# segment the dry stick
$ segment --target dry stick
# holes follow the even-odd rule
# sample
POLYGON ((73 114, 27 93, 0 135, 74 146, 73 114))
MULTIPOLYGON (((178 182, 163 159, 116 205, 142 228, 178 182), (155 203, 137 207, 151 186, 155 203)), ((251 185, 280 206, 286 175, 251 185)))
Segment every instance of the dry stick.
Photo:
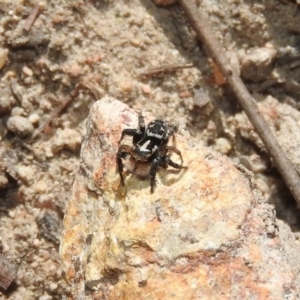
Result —
POLYGON ((40 125, 33 133, 30 139, 31 140, 35 139, 48 125, 49 127, 49 125, 66 106, 70 104, 73 99, 72 95, 69 95, 57 108, 53 110, 53 111, 47 119, 47 120, 40 125))
POLYGON ((75 87, 61 104, 55 109, 52 112, 45 122, 42 123, 33 133, 29 140, 30 141, 32 141, 53 121, 63 110, 64 109, 72 102, 77 95, 79 90, 83 88, 90 88, 84 84, 80 82, 75 87))
POLYGON ((191 64, 187 64, 185 65, 168 65, 155 68, 150 69, 140 73, 138 76, 141 78, 142 77, 148 77, 157 75, 161 73, 174 72, 178 70, 187 68, 191 68, 195 65, 191 64))
POLYGON ((253 99, 243 83, 240 77, 234 69, 229 63, 222 48, 210 29, 208 21, 206 19, 195 4, 190 0, 178 0, 184 10, 189 21, 193 27, 198 37, 207 48, 208 52, 212 57, 227 80, 227 81, 246 114, 260 137, 273 160, 275 165, 281 174, 284 180, 294 197, 300 209, 300 182, 299 177, 292 164, 283 151, 273 134, 264 118, 262 116, 254 99, 253 99))
POLYGON ((26 20, 24 27, 24 30, 28 32, 29 32, 35 21, 38 15, 39 11, 39 5, 35 5, 31 10, 29 15, 27 19, 26 20))

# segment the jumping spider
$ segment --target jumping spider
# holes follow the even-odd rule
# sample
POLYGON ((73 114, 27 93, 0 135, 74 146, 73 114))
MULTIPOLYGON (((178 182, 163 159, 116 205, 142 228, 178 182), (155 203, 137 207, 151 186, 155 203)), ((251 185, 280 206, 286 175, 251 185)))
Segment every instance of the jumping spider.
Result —
POLYGON ((149 173, 151 186, 151 193, 153 193, 155 185, 155 177, 159 166, 166 168, 169 165, 176 169, 186 168, 172 161, 168 155, 172 152, 176 153, 180 158, 182 162, 181 152, 173 146, 167 146, 169 139, 177 129, 176 125, 168 126, 164 120, 157 119, 149 123, 146 128, 144 117, 140 112, 138 121, 139 127, 138 129, 123 129, 119 144, 121 142, 125 135, 132 136, 133 147, 126 145, 121 145, 118 150, 117 155, 117 165, 122 185, 125 186, 123 172, 123 163, 122 159, 126 158, 127 155, 130 155, 137 161, 150 163, 150 169, 149 173))

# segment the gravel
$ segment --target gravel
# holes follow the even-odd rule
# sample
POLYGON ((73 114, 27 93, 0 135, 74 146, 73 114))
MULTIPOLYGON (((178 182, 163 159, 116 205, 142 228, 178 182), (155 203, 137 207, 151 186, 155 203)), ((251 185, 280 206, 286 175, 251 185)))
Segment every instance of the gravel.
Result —
MULTIPOLYGON (((84 122, 93 103, 104 96, 109 95, 126 103, 132 108, 172 122, 179 122, 182 135, 205 146, 217 147, 232 159, 243 157, 242 162, 251 169, 267 201, 274 204, 277 215, 284 221, 278 222, 279 232, 286 243, 286 255, 296 274, 300 274, 298 241, 298 232, 300 228, 299 212, 259 141, 248 125, 247 121, 229 90, 216 79, 217 72, 209 62, 202 45, 195 40, 194 35, 177 5, 158 7, 151 1, 79 1, 58 0, 54 2, 38 1, 39 13, 28 33, 23 32, 26 21, 37 1, 14 1, 0 0, 0 58, 2 65, 0 76, 0 153, 12 149, 16 158, 15 163, 3 168, 0 161, 0 252, 18 267, 18 274, 11 291, 0 298, 9 300, 49 298, 61 299, 60 282, 62 278, 57 243, 44 232, 54 233, 56 241, 59 237, 59 231, 52 230, 52 226, 41 227, 38 222, 53 211, 57 220, 62 220, 79 163, 79 151, 84 122), (52 114, 70 95, 74 95, 69 105, 59 114, 52 118, 48 126, 32 141, 28 141, 33 130, 49 119, 52 114), (193 67, 141 78, 139 74, 160 67, 192 64, 193 67), (206 95, 202 99, 196 98, 199 87, 206 95)), ((299 36, 300 21, 296 4, 292 1, 202 0, 200 9, 208 15, 213 30, 235 67, 242 70, 248 60, 253 72, 247 86, 258 102, 263 101, 269 96, 277 100, 282 117, 272 121, 275 130, 282 128, 279 132, 284 143, 291 144, 289 155, 297 164, 297 118, 291 118, 291 104, 296 106, 300 99, 299 36), (262 63, 249 55, 257 50, 268 55, 262 63), (273 48, 278 54, 269 53, 269 47, 273 48), (285 126, 290 123, 294 125, 291 131, 285 126), (255 75, 256 67, 262 72, 255 75)), ((272 117, 273 110, 269 106, 265 114, 272 117)), ((296 275, 297 285, 300 286, 300 276, 296 275)))

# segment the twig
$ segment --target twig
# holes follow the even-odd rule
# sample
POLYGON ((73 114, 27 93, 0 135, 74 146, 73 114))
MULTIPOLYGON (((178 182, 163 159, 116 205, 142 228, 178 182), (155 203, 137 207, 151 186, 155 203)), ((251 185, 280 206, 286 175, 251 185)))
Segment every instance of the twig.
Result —
POLYGON ((28 17, 27 18, 24 26, 24 30, 28 32, 29 32, 35 21, 38 15, 39 11, 39 5, 35 5, 31 10, 28 17))
POLYGON ((68 106, 74 99, 77 95, 79 90, 83 89, 84 88, 88 88, 95 97, 95 98, 99 98, 98 97, 91 89, 87 84, 80 82, 75 87, 61 104, 53 111, 52 112, 45 122, 44 122, 34 131, 32 135, 29 139, 30 142, 34 140, 53 120, 55 118, 62 112, 64 108, 68 106))
POLYGON ((150 69, 140 73, 138 76, 140 78, 148 76, 153 76, 162 73, 170 72, 174 72, 180 69, 190 68, 194 66, 193 64, 188 64, 184 65, 168 65, 155 68, 150 69))
POLYGON ((254 99, 253 99, 243 83, 240 77, 228 61, 221 46, 210 29, 209 27, 209 23, 194 3, 190 0, 178 0, 186 14, 189 21, 193 27, 198 37, 206 47, 209 54, 214 60, 223 74, 232 90, 261 139, 264 143, 266 148, 273 160, 275 165, 281 174, 285 182, 295 199, 299 208, 300 208, 300 182, 298 174, 280 146, 265 120, 262 116, 254 99))
POLYGON ((75 88, 57 108, 52 111, 52 112, 45 122, 44 122, 35 130, 30 138, 31 141, 41 133, 57 116, 67 105, 69 105, 74 98, 76 92, 74 91, 77 91, 78 86, 75 87, 75 88))
POLYGON ((41 124, 33 133, 30 139, 31 140, 32 140, 40 134, 57 116, 73 99, 73 97, 69 95, 56 109, 54 109, 46 121, 41 124))

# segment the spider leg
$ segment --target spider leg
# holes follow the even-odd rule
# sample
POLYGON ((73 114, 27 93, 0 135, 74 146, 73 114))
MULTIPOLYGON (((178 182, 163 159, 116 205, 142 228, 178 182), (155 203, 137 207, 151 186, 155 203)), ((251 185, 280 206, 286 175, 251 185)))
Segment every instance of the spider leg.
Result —
POLYGON ((133 138, 133 142, 135 143, 141 139, 142 134, 140 130, 136 129, 124 129, 122 132, 121 137, 119 141, 119 145, 120 144, 125 135, 132 136, 133 138))
POLYGON ((166 136, 165 140, 168 141, 171 136, 177 131, 178 127, 178 126, 177 124, 173 124, 169 127, 171 127, 169 131, 168 132, 167 136, 166 136))
POLYGON ((165 162, 169 165, 176 169, 180 169, 185 168, 187 167, 183 167, 183 166, 172 161, 169 157, 165 157, 164 159, 164 163, 165 162))
POLYGON ((139 115, 139 127, 142 134, 144 134, 144 133, 146 129, 144 115, 143 117, 142 112, 140 112, 139 115))
POLYGON ((176 153, 181 159, 182 161, 182 156, 181 151, 176 148, 172 146, 166 146, 165 149, 166 149, 166 153, 171 152, 169 151, 176 153))
POLYGON ((124 178, 123 173, 123 163, 122 159, 126 157, 129 154, 131 154, 132 149, 133 148, 127 145, 121 145, 118 150, 117 155, 117 164, 118 172, 120 176, 122 186, 125 186, 124 178))
POLYGON ((149 175, 150 175, 151 192, 152 193, 154 192, 155 182, 155 178, 159 164, 160 164, 160 159, 158 158, 154 158, 151 164, 149 175))
POLYGON ((182 166, 183 160, 181 152, 177 148, 170 146, 166 146, 164 150, 165 150, 164 152, 163 161, 169 165, 177 169, 187 168, 186 166, 182 166), (181 164, 178 164, 174 162, 167 156, 165 155, 169 152, 173 152, 177 154, 180 158, 181 162, 181 164))

